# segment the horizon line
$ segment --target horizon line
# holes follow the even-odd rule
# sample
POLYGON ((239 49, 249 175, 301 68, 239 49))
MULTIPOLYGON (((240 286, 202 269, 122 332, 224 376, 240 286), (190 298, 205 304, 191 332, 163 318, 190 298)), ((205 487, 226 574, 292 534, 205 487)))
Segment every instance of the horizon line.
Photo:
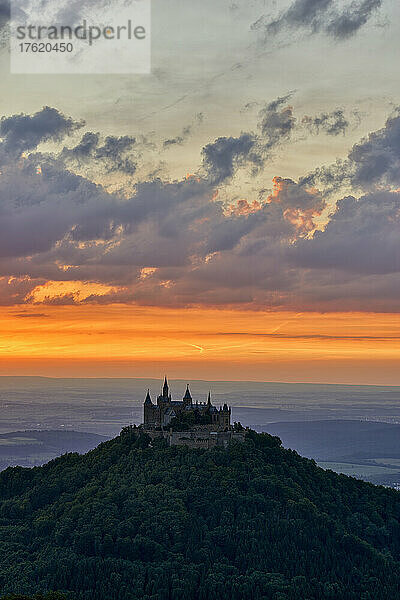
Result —
MULTIPOLYGON (((220 380, 208 379, 193 379, 168 377, 168 381, 183 382, 186 384, 203 382, 206 383, 240 383, 280 385, 304 385, 319 386, 323 385, 330 386, 361 387, 388 387, 395 388, 400 387, 400 383, 396 384, 373 383, 369 384, 361 383, 333 383, 324 381, 318 382, 296 381, 266 381, 255 379, 224 379, 220 380)), ((61 377, 57 376, 35 375, 0 375, 0 381, 3 379, 31 379, 66 380, 133 380, 146 381, 150 380, 159 381, 163 381, 164 377, 124 377, 109 377, 85 376, 78 377, 76 376, 67 376, 61 377)))

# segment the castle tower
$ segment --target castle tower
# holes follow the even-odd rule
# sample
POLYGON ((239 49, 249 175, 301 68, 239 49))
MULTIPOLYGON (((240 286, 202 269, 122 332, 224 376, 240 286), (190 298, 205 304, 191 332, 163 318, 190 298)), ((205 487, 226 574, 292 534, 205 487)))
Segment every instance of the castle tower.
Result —
POLYGON ((147 405, 152 405, 152 402, 150 394, 150 390, 148 389, 144 404, 147 405))
POLYGON ((148 389, 144 404, 144 425, 147 427, 152 428, 156 426, 158 421, 157 416, 157 407, 153 403, 150 396, 150 392, 148 389))
POLYGON ((231 408, 225 403, 224 403, 222 411, 222 424, 225 428, 229 428, 230 427, 231 413, 231 408))
POLYGON ((189 389, 189 385, 187 383, 187 386, 185 394, 183 398, 183 401, 186 406, 191 405, 192 405, 192 397, 189 389))
POLYGON ((169 393, 169 388, 167 380, 167 378, 165 375, 164 383, 162 391, 162 395, 164 399, 168 399, 169 393))

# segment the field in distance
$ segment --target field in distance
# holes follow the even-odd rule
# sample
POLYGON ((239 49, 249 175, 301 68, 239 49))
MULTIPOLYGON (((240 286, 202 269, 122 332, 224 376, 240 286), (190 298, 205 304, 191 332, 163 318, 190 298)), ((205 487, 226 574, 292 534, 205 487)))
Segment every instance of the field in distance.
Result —
POLYGON ((68 452, 77 452, 82 454, 94 448, 102 442, 109 439, 105 436, 89 433, 70 431, 24 431, 0 434, 0 471, 10 466, 21 466, 28 467, 41 465, 59 456, 68 452))

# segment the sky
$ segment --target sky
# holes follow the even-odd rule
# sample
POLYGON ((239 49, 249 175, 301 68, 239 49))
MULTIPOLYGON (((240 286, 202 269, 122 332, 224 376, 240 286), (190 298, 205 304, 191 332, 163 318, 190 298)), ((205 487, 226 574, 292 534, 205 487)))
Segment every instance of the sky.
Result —
MULTIPOLYGON (((11 75, 7 42, 7 1, 0 0, 1 80, 0 125, 0 374, 66 376, 163 376, 191 378, 399 385, 400 209, 400 82, 398 76, 400 6, 393 0, 276 0, 230 1, 152 0, 152 71, 145 75, 11 75)), ((84 10, 85 2, 76 4, 76 10, 84 10)))

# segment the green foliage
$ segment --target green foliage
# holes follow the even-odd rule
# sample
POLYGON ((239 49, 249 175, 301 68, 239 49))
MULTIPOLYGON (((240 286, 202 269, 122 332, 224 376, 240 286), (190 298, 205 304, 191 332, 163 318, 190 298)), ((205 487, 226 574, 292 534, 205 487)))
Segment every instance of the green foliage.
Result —
MULTIPOLYGON (((9 594, 0 598, 0 600, 67 600, 67 595, 57 592, 47 592, 49 593, 42 594, 38 593, 31 596, 26 595, 22 594, 9 594)), ((72 600, 72 598, 69 599, 72 600)))
POLYGON ((234 422, 234 426, 233 424, 234 430, 236 432, 240 432, 244 431, 244 428, 240 422, 234 422))
POLYGON ((320 469, 313 462, 282 448, 279 438, 248 431, 245 443, 232 443, 227 449, 193 450, 183 447, 165 447, 165 440, 153 441, 137 428, 125 428, 119 437, 104 443, 86 455, 67 454, 40 468, 13 468, 0 473, 0 594, 20 594, 6 600, 25 600, 24 593, 36 600, 61 600, 61 596, 45 594, 49 590, 60 590, 73 600, 390 600, 400 595, 400 493, 320 469))

